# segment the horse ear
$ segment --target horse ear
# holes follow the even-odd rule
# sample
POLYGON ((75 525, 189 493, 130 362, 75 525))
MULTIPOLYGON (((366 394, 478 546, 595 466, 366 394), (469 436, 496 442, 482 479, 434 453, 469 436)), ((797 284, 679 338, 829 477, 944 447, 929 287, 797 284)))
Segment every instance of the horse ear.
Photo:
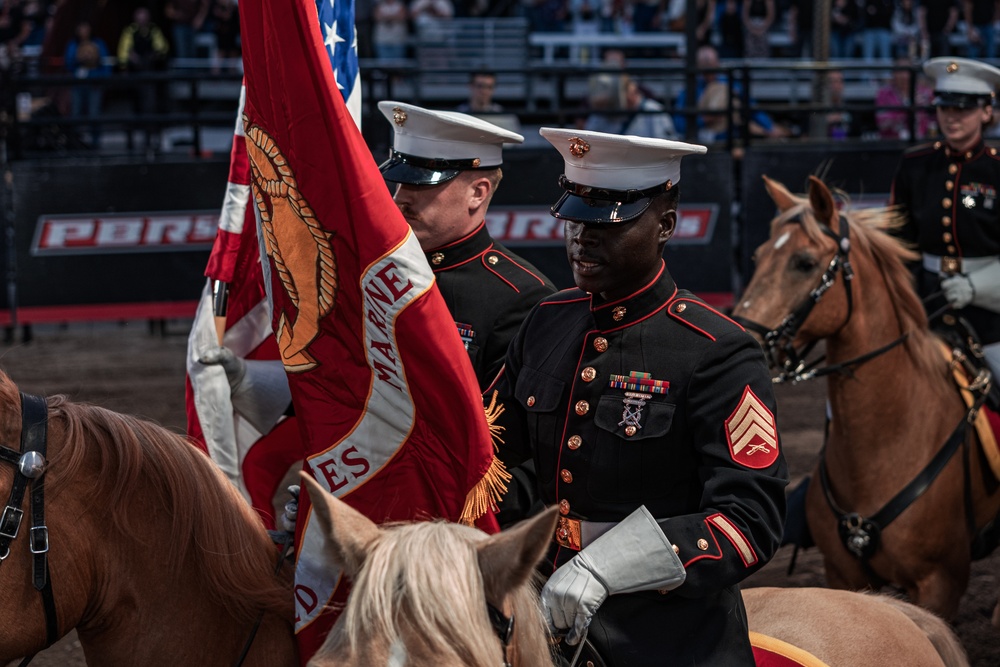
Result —
POLYGON ((814 216, 819 223, 830 226, 836 216, 837 208, 832 194, 824 182, 815 176, 809 175, 809 199, 811 208, 814 216))
POLYGON ((529 579, 537 563, 545 554, 556 526, 558 507, 552 507, 532 518, 519 522, 516 526, 492 536, 487 540, 477 545, 478 561, 483 578, 486 598, 493 603, 500 604, 507 592, 525 584, 529 579))
POLYGON ((364 515, 330 493, 308 474, 300 471, 300 476, 308 490, 314 512, 324 535, 328 554, 334 561, 343 567, 346 574, 353 578, 360 572, 368 552, 380 533, 379 527, 364 515))
POLYGON ((780 212, 785 212, 794 206, 798 203, 795 198, 787 188, 782 184, 764 175, 762 175, 767 192, 776 205, 780 212))

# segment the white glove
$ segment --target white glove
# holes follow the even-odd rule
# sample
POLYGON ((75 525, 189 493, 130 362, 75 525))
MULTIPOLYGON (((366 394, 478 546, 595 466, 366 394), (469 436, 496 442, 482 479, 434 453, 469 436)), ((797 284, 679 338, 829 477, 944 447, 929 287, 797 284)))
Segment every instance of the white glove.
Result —
POLYGON ((954 308, 959 309, 971 304, 1000 314, 1000 259, 996 259, 983 267, 967 274, 961 274, 947 278, 941 281, 941 285, 944 291, 945 297, 954 308))
POLYGON ((225 347, 218 347, 205 352, 199 360, 204 365, 221 365, 225 372, 230 385, 233 408, 251 424, 261 434, 269 432, 285 412, 291 402, 291 397, 286 374, 281 360, 244 360, 225 347))
POLYGON ((941 286, 943 290, 945 299, 954 309, 961 309, 969 305, 972 301, 974 294, 974 289, 968 276, 964 274, 958 274, 941 280, 941 286))
POLYGON ((677 555, 653 517, 645 507, 642 506, 584 549, 571 560, 556 570, 542 589, 541 596, 543 612, 553 633, 569 629, 566 642, 572 646, 579 642, 597 610, 608 595, 649 590, 672 590, 684 582, 686 573, 677 555))

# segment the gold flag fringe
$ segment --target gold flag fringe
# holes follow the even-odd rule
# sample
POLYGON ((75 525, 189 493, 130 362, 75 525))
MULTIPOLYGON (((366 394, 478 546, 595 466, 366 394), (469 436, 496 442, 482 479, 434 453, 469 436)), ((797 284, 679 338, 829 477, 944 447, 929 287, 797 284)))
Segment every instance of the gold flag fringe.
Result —
MULTIPOLYGON (((503 462, 493 455, 488 469, 481 479, 468 494, 460 517, 459 522, 466 525, 473 525, 475 521, 492 509, 495 511, 501 498, 508 488, 507 483, 512 479, 512 475, 508 472, 503 462)), ((498 451, 498 444, 504 442, 500 436, 503 430, 502 426, 495 423, 497 419, 504 411, 503 405, 497 403, 497 392, 494 392, 489 406, 484 409, 494 450, 498 451)))

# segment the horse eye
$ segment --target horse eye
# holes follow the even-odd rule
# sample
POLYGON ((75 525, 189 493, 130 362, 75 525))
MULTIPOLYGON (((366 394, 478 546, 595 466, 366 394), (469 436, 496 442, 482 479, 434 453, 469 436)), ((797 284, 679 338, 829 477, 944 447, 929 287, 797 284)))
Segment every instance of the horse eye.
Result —
POLYGON ((807 254, 796 254, 791 260, 791 268, 797 272, 806 273, 810 273, 814 271, 818 265, 818 263, 815 258, 807 254))

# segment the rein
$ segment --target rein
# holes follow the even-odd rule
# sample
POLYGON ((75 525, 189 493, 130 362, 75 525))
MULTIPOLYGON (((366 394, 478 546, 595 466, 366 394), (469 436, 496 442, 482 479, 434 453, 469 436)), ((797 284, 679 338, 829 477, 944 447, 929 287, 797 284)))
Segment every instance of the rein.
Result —
MULTIPOLYGON (((52 589, 47 556, 49 548, 48 530, 44 520, 44 473, 47 465, 46 456, 48 414, 46 399, 21 392, 22 418, 20 449, 16 450, 0 444, 0 460, 16 466, 9 498, 0 518, 0 563, 10 555, 11 543, 18 535, 24 512, 21 508, 25 492, 30 485, 30 506, 32 523, 28 538, 29 548, 33 556, 33 586, 41 593, 46 623, 46 639, 49 646, 59 639, 58 622, 52 589)), ((24 657, 20 665, 25 667, 35 655, 24 657)))

